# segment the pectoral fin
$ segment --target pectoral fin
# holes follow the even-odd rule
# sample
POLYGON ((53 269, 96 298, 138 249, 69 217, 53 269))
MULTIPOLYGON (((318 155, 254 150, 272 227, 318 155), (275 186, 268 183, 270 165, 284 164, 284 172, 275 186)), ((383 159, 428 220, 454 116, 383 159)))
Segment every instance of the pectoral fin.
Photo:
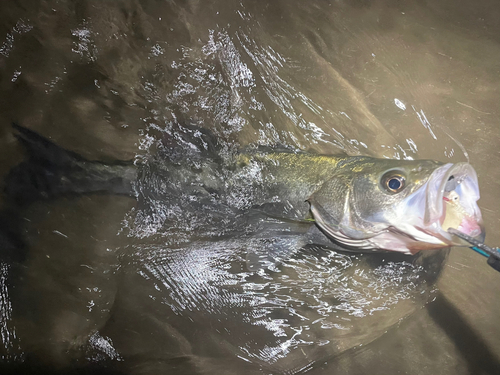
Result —
POLYGON ((270 218, 261 221, 258 229, 249 237, 246 260, 248 270, 252 271, 256 271, 260 269, 266 269, 277 270, 276 266, 280 263, 287 260, 303 247, 311 243, 308 232, 314 225, 313 223, 294 221, 283 221, 270 218))

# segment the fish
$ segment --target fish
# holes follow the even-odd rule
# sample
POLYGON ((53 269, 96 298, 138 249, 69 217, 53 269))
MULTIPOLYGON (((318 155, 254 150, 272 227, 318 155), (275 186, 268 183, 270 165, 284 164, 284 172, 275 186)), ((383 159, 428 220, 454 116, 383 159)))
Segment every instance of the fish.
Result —
POLYGON ((227 224, 226 227, 240 230, 245 223, 258 222, 251 231, 262 238, 273 238, 281 234, 295 234, 296 240, 280 242, 273 248, 264 247, 265 254, 249 254, 249 268, 257 269, 265 262, 288 256, 302 247, 313 244, 325 246, 342 251, 371 252, 395 252, 411 255, 426 250, 468 245, 459 238, 449 233, 448 229, 453 228, 482 241, 485 235, 481 212, 477 203, 480 197, 477 174, 469 163, 446 163, 430 160, 394 160, 360 156, 336 155, 318 155, 279 147, 274 149, 260 147, 238 151, 229 157, 222 158, 215 137, 207 131, 187 126, 179 127, 177 139, 167 138, 160 140, 157 155, 141 165, 132 161, 119 161, 108 163, 87 160, 75 153, 61 148, 36 132, 14 124, 16 136, 27 150, 28 158, 11 172, 7 178, 7 195, 12 196, 14 201, 21 202, 67 194, 97 193, 102 192, 131 196, 144 201, 153 196, 180 203, 186 211, 196 211, 207 219, 220 213, 220 217, 231 218, 240 225, 227 224), (180 152, 180 143, 189 143, 191 152, 180 152), (280 257, 271 256, 280 253, 280 257))

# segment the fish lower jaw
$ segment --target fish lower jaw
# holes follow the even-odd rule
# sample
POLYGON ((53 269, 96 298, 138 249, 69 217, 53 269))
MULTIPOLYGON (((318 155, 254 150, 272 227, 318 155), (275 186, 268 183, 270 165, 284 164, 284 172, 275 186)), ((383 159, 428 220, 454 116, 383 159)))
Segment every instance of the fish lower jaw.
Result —
POLYGON ((391 227, 385 232, 371 238, 370 241, 374 247, 383 250, 400 252, 406 254, 414 254, 422 250, 428 250, 445 248, 451 245, 441 237, 412 226, 405 226, 403 227, 391 227))
POLYGON ((371 237, 361 240, 351 239, 340 231, 326 225, 318 223, 320 227, 327 236, 338 243, 362 252, 367 251, 386 251, 397 252, 410 255, 418 252, 422 250, 430 250, 450 247, 451 243, 447 241, 443 241, 441 236, 437 237, 434 235, 411 226, 405 229, 392 227, 382 232, 375 234, 371 237))

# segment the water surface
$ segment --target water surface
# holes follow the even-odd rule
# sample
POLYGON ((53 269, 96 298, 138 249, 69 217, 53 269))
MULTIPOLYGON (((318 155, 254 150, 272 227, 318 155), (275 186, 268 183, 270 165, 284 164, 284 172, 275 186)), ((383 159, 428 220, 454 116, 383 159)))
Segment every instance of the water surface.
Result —
MULTIPOLYGON (((249 145, 284 146, 316 153, 363 155, 393 158, 428 158, 447 162, 470 161, 478 173, 488 244, 500 245, 499 191, 500 7, 493 1, 466 2, 376 1, 190 1, 164 2, 26 1, 1 3, 0 75, 3 95, 0 104, 0 172, 3 176, 24 157, 9 125, 14 120, 45 135, 61 146, 93 160, 135 159, 140 165, 162 150, 158 142, 175 137, 179 123, 209 129, 220 141, 225 156, 249 145)), ((215 224, 224 213, 187 211, 161 195, 151 195, 151 205, 141 206, 132 198, 101 195, 66 197, 22 207, 22 232, 29 250, 24 261, 2 264, 0 303, 3 366, 11 371, 39 366, 45 371, 105 371, 135 374, 178 373, 332 373, 491 374, 500 372, 499 276, 480 256, 466 249, 453 249, 437 284, 426 283, 420 270, 399 259, 377 259, 313 250, 298 255, 278 269, 254 274, 244 268, 246 251, 252 246, 252 239, 231 236, 207 243, 206 239, 236 223, 215 224)))

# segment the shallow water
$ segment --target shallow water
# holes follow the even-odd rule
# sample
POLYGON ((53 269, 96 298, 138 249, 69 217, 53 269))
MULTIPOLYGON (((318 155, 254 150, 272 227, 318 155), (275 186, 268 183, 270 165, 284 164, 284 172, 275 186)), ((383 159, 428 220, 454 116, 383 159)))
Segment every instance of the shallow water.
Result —
MULTIPOLYGON (((134 159, 141 164, 157 151, 157 140, 175 136, 175 123, 191 123, 211 130, 218 137, 226 155, 246 145, 285 146, 314 152, 359 154, 395 158, 426 158, 453 162, 469 160, 478 173, 482 197, 480 201, 489 245, 500 245, 499 191, 500 7, 494 2, 344 1, 140 2, 58 1, 40 2, 29 0, 1 4, 0 74, 3 95, 0 104, 0 172, 3 176, 23 157, 9 125, 14 120, 51 138, 55 143, 93 160, 134 159)), ((134 198, 91 195, 37 202, 22 210, 22 231, 30 249, 24 262, 1 266, 1 313, 2 358, 6 371, 37 365, 44 371, 104 371, 135 374, 172 373, 327 373, 491 374, 500 372, 499 276, 482 257, 466 249, 453 249, 436 286, 423 283, 418 270, 404 263, 312 251, 290 261, 278 272, 249 273, 242 267, 250 238, 231 238, 216 242, 203 242, 220 218, 217 212, 191 216, 155 195, 149 208, 137 207, 134 198)))

